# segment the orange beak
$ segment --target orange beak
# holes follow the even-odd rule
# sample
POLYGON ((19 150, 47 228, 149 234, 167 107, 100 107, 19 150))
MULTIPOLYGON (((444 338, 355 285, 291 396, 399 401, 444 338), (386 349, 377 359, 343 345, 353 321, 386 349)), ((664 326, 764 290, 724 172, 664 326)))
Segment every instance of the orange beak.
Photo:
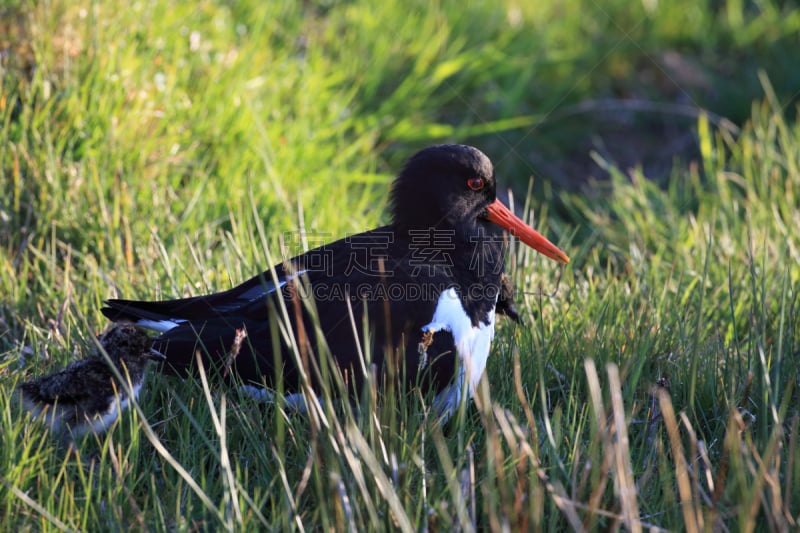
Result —
POLYGON ((498 200, 494 200, 496 201, 487 207, 488 214, 487 219, 503 228, 513 236, 517 237, 526 244, 549 258, 562 263, 569 263, 569 257, 561 250, 538 232, 529 226, 514 214, 502 203, 498 200))

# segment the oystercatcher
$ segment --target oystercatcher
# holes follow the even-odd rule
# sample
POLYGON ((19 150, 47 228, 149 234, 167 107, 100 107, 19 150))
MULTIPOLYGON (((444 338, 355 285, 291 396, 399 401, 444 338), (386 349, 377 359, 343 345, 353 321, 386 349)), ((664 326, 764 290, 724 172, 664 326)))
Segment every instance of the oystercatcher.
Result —
MULTIPOLYGON (((76 439, 90 431, 100 433, 112 424, 129 404, 128 389, 120 384, 102 354, 97 353, 84 359, 72 363, 61 371, 23 383, 18 388, 23 406, 35 418, 41 417, 54 431, 76 439)), ((98 338, 100 344, 123 378, 130 379, 133 394, 137 397, 144 381, 146 364, 149 359, 165 360, 165 356, 151 348, 153 341, 143 330, 129 323, 122 323, 114 326, 98 338)))
POLYGON ((498 226, 556 262, 570 262, 566 254, 512 213, 496 197, 496 178, 489 158, 476 148, 463 145, 437 145, 422 150, 410 158, 394 182, 390 197, 391 224, 344 238, 293 258, 229 290, 208 295, 165 301, 108 300, 102 311, 111 321, 125 320, 161 332, 153 347, 167 356, 169 369, 183 374, 193 366, 198 349, 207 361, 238 375, 245 383, 273 387, 278 375, 286 392, 298 391, 301 372, 318 385, 317 358, 324 341, 346 382, 357 389, 368 371, 362 357, 368 348, 377 367, 400 372, 410 383, 422 383, 438 392, 434 406, 442 414, 451 414, 464 394, 471 395, 484 371, 498 313, 516 318, 508 279, 504 274, 503 238, 498 226), (300 335, 302 357, 290 350, 287 333, 277 324, 280 299, 284 299, 291 328, 300 335), (246 329, 247 339, 232 362, 229 351, 238 330, 246 329), (301 294, 312 297, 320 333, 305 306, 297 304, 301 294))

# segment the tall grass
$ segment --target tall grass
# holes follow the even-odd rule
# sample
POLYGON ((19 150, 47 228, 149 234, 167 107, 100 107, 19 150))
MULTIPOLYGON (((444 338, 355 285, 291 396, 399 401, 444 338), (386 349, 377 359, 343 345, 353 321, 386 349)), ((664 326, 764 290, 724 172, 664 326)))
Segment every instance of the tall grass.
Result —
MULTIPOLYGON (((798 431, 798 290, 800 286, 800 136, 789 91, 798 70, 785 67, 799 15, 780 3, 706 5, 693 3, 568 2, 556 5, 428 3, 208 2, 193 3, 17 2, 2 8, 0 116, 0 530, 180 529, 499 530, 591 529, 788 530, 796 527, 800 507, 798 431), (204 377, 181 381, 150 374, 140 402, 106 434, 65 447, 16 408, 12 390, 23 379, 58 368, 87 352, 92 336, 106 326, 98 310, 107 297, 167 298, 224 289, 257 273, 280 257, 381 223, 391 175, 416 147, 444 140, 475 142, 497 162, 501 183, 524 186, 533 161, 554 153, 587 124, 551 122, 549 111, 618 91, 641 94, 639 62, 665 48, 693 52, 702 60, 724 51, 747 67, 741 83, 717 85, 725 104, 716 112, 743 119, 737 132, 697 113, 698 160, 676 163, 665 186, 593 154, 612 177, 578 193, 554 192, 537 175, 534 197, 516 195, 517 210, 565 247, 574 261, 563 271, 516 245, 509 258, 524 324, 501 323, 487 371, 474 402, 443 426, 430 414, 431 395, 372 382, 357 405, 309 394, 307 415, 280 402, 265 404, 204 377), (755 61, 764 61, 762 76, 753 75, 755 61)), ((682 86, 695 102, 709 97, 682 86)))

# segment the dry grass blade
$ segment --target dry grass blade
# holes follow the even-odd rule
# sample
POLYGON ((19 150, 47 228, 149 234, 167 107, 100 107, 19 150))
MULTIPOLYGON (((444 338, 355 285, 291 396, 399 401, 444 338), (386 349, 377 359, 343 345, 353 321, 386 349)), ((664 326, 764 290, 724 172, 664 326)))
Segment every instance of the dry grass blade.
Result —
POLYGON ((623 512, 624 521, 628 529, 635 533, 642 532, 642 527, 639 514, 636 485, 633 479, 626 419, 623 403, 619 371, 616 365, 610 364, 607 367, 611 397, 611 403, 616 437, 614 445, 615 466, 614 470, 623 512))
POLYGON ((337 507, 336 505, 338 524, 337 529, 341 531, 345 531, 345 523, 347 531, 354 533, 357 532, 356 524, 354 519, 352 506, 344 482, 340 477, 336 476, 335 482, 338 498, 337 507))
POLYGON ((247 335, 246 327, 243 326, 241 329, 236 329, 233 343, 227 355, 223 369, 223 377, 227 378, 241 350, 242 344, 247 335))
POLYGON ((672 449, 679 495, 684 518, 684 523, 687 533, 699 533, 700 530, 698 520, 695 514, 687 463, 681 442, 679 428, 675 414, 669 394, 666 390, 659 388, 657 392, 662 413, 672 449))
POLYGON ((477 520, 475 486, 475 477, 474 454, 471 444, 466 448, 467 464, 461 470, 460 476, 461 494, 463 501, 468 502, 468 508, 469 516, 473 529, 477 529, 477 520))
MULTIPOLYGON (((692 482, 692 493, 696 496, 693 500, 694 514, 698 522, 698 529, 705 530, 703 517, 700 505, 703 500, 710 503, 710 499, 702 490, 699 479, 701 464, 695 464, 695 468, 690 468, 690 475, 692 482)), ((686 430, 690 446, 689 458, 697 458, 701 456, 699 443, 696 434, 686 413, 681 412, 679 416, 686 430)))
MULTIPOLYGON (((598 515, 612 519, 616 523, 624 523, 624 516, 604 509, 590 509, 590 507, 584 504, 575 501, 574 504, 577 509, 590 510, 598 515)), ((668 533, 670 530, 649 522, 641 521, 641 525, 650 533, 668 533)))
POLYGON ((758 453, 752 442, 748 441, 747 446, 750 450, 751 455, 758 466, 752 485, 752 496, 750 506, 747 512, 746 521, 743 525, 746 531, 754 531, 759 525, 757 518, 759 509, 763 508, 765 515, 770 522, 771 530, 788 531, 788 526, 783 519, 782 508, 782 501, 780 497, 780 482, 778 478, 778 469, 775 463, 779 458, 782 443, 783 429, 781 425, 776 425, 773 429, 768 443, 763 455, 758 453), (773 489, 771 497, 765 493, 765 486, 773 489))
POLYGON ((792 515, 791 503, 793 475, 796 450, 797 450, 797 439, 800 422, 800 415, 795 414, 792 419, 791 430, 787 452, 787 457, 786 474, 784 482, 784 505, 787 521, 793 526, 797 526, 797 522, 792 515))
POLYGON ((584 531, 585 529, 576 510, 576 502, 569 496, 561 483, 557 481, 551 481, 542 467, 538 458, 531 447, 526 437, 526 433, 520 426, 514 417, 499 405, 493 404, 492 409, 497 424, 511 449, 519 451, 535 469, 537 477, 552 498, 554 503, 566 519, 573 531, 584 531))
POLYGON ((587 359, 584 363, 592 408, 595 417, 596 433, 603 442, 603 458, 600 477, 589 499, 588 507, 590 511, 590 515, 599 510, 601 499, 607 485, 609 473, 614 462, 612 437, 607 430, 606 413, 602 397, 602 393, 598 374, 593 360, 587 359))
MULTIPOLYGON (((703 441, 698 441, 698 448, 703 469, 708 494, 712 495, 715 493, 715 489, 712 466, 708 453, 707 447, 703 441)), ((707 500, 707 505, 713 506, 713 501, 705 495, 704 496, 707 500)))

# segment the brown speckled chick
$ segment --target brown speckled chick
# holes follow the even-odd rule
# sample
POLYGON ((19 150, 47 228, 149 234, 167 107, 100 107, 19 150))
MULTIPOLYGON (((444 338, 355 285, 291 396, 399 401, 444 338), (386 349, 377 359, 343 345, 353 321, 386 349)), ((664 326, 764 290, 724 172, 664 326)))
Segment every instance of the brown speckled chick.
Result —
MULTIPOLYGON (((84 359, 71 363, 64 370, 23 383, 18 388, 23 406, 35 418, 42 417, 52 430, 76 438, 90 431, 101 432, 109 427, 129 404, 129 398, 126 387, 118 382, 102 353, 97 353, 84 359)), ((98 337, 101 345, 122 376, 129 379, 136 398, 144 381, 146 364, 149 359, 163 360, 165 356, 151 349, 152 339, 141 329, 131 323, 120 323, 98 337)))

